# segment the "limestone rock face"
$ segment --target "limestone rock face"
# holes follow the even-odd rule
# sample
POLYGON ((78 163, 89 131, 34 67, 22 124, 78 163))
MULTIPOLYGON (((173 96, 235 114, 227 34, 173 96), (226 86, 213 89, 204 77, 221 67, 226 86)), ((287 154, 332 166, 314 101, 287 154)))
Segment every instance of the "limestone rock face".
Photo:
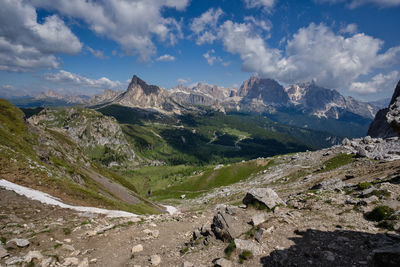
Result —
POLYGON ((398 97, 400 97, 400 80, 396 87, 391 100, 388 108, 382 109, 376 115, 374 120, 369 127, 367 135, 376 138, 388 138, 397 136, 396 132, 400 135, 400 98, 398 102, 398 97))

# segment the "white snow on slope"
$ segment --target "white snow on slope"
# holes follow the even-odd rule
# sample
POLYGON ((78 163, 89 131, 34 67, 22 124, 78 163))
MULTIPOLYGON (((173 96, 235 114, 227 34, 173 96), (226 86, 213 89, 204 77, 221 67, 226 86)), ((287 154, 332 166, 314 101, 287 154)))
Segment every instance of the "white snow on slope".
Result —
POLYGON ((18 194, 25 196, 33 200, 36 200, 42 203, 60 207, 70 209, 81 212, 88 212, 92 213, 103 214, 109 217, 134 217, 138 215, 131 213, 123 211, 115 210, 110 210, 91 207, 75 206, 63 203, 57 198, 43 192, 18 185, 3 179, 0 179, 0 187, 13 191, 18 194))
POLYGON ((166 208, 167 212, 171 215, 180 213, 178 209, 172 206, 164 205, 160 205, 166 208))

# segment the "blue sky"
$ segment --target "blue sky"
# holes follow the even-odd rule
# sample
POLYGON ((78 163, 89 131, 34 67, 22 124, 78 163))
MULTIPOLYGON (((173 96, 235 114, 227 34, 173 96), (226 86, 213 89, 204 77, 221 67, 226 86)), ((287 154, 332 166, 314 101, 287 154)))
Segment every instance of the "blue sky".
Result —
POLYGON ((50 89, 63 93, 94 94, 106 89, 125 90, 129 79, 135 74, 149 83, 158 85, 168 89, 180 83, 186 85, 202 82, 228 87, 238 87, 253 74, 278 80, 282 85, 313 80, 322 86, 339 90, 343 94, 366 100, 373 100, 391 96, 395 85, 400 78, 400 0, 229 0, 96 0, 0 0, 0 97, 33 94, 50 89))

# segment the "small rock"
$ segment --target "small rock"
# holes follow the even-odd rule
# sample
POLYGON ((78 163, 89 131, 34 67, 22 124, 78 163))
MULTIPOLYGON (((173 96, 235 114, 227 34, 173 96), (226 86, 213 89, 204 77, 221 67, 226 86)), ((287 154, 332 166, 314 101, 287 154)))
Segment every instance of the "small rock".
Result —
POLYGON ((218 267, 231 267, 232 265, 231 261, 228 260, 224 258, 218 258, 214 260, 213 261, 214 265, 218 267))
POLYGON ((351 198, 345 200, 345 204, 354 205, 358 204, 357 203, 357 201, 351 198))
POLYGON ((24 258, 24 262, 30 263, 28 262, 30 262, 34 259, 38 259, 39 260, 43 258, 42 254, 38 251, 29 251, 27 255, 24 258))
POLYGON ((182 263, 181 267, 194 267, 194 264, 190 262, 186 261, 182 263))
POLYGON ((9 241, 6 244, 6 248, 15 248, 16 245, 18 247, 21 248, 29 246, 30 242, 28 240, 24 239, 13 239, 9 241))
POLYGON ((193 233, 193 240, 196 240, 201 237, 201 234, 199 230, 197 228, 193 233))
POLYGON ((186 195, 184 194, 180 196, 181 199, 185 199, 186 195))
POLYGON ((324 252, 325 256, 326 259, 331 262, 335 261, 335 257, 334 253, 333 253, 330 251, 326 251, 324 252))
POLYGON ((40 262, 40 266, 42 267, 46 267, 55 266, 51 263, 53 262, 53 258, 49 257, 44 259, 40 262))
POLYGON ((0 259, 5 257, 9 255, 9 254, 5 248, 4 250, 4 247, 0 245, 0 259))
POLYGON ((152 238, 157 238, 159 235, 159 230, 154 230, 146 229, 142 231, 149 236, 154 237, 152 238))
POLYGON ((79 263, 79 259, 75 257, 67 257, 62 265, 63 266, 77 266, 79 263))
POLYGON ((94 258, 89 261, 91 263, 97 263, 97 258, 94 258))
POLYGON ((16 265, 23 262, 23 259, 20 257, 15 256, 13 257, 12 257, 6 260, 5 263, 7 265, 16 265))
POLYGON ((67 250, 72 252, 76 250, 75 249, 72 245, 64 244, 61 246, 61 249, 67 250))
POLYGON ((261 228, 256 231, 258 232, 256 232, 254 237, 256 241, 260 243, 263 237, 264 233, 265 230, 262 228, 261 228))
POLYGON ((132 248, 131 252, 133 253, 131 254, 137 253, 143 251, 143 246, 140 244, 137 245, 133 247, 132 248))
POLYGON ((161 262, 161 257, 158 255, 152 255, 150 259, 150 261, 151 265, 156 266, 160 264, 161 262))
POLYGON ((251 219, 251 224, 254 226, 258 226, 258 225, 263 223, 264 221, 265 223, 266 217, 264 213, 259 213, 261 214, 254 215, 251 219))
POLYGON ((89 263, 88 258, 84 258, 84 260, 78 264, 78 267, 89 267, 89 263))
POLYGON ((365 149, 361 147, 357 147, 356 150, 356 157, 360 157, 362 158, 367 157, 367 153, 365 149))

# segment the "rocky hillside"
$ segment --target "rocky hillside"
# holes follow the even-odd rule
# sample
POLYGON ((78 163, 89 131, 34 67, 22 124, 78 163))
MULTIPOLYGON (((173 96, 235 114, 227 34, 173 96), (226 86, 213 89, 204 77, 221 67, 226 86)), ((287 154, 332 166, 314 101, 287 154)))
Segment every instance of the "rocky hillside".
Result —
MULTIPOLYGON (((181 213, 121 218, 111 218, 94 213, 80 213, 40 203, 9 190, 0 189, 1 225, 0 265, 27 264, 49 266, 125 266, 129 265, 156 266, 398 266, 400 257, 399 247, 400 207, 399 183, 400 165, 390 151, 399 151, 400 144, 398 139, 383 140, 366 138, 355 140, 350 143, 315 152, 308 152, 257 159, 250 162, 237 163, 236 168, 251 163, 259 168, 257 172, 238 182, 212 188, 206 191, 194 186, 194 194, 189 197, 183 192, 169 196, 181 213), (374 160, 355 151, 353 147, 369 145, 375 151, 384 144, 392 148, 384 152, 383 160, 374 160)), ((214 170, 215 176, 229 166, 220 166, 214 170)), ((209 182, 214 179, 210 175, 209 182)))
POLYGON ((388 138, 389 137, 397 136, 396 132, 392 128, 389 124, 388 119, 392 122, 396 120, 394 119, 400 115, 396 111, 398 106, 396 103, 399 96, 400 98, 400 81, 399 81, 394 91, 392 98, 388 107, 380 110, 379 111, 370 126, 367 134, 372 137, 388 138))

